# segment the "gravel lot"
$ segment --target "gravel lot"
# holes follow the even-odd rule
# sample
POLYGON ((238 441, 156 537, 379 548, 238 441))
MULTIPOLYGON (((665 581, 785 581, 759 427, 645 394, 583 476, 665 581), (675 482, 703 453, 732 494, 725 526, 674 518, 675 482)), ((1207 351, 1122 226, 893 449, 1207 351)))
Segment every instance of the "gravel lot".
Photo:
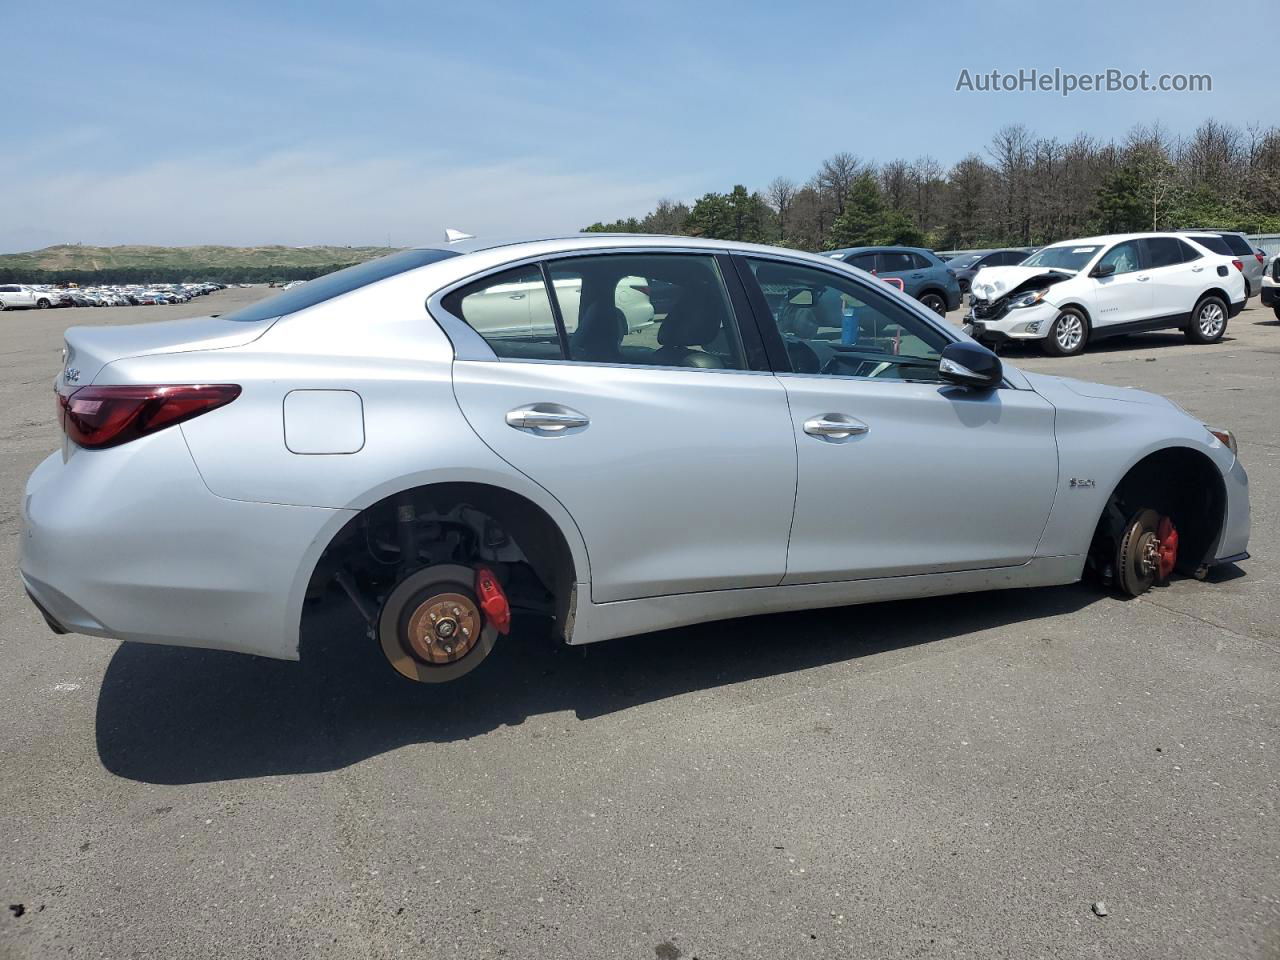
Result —
POLYGON ((1134 336, 1065 362, 1013 353, 1017 365, 1164 392, 1194 414, 1237 430, 1252 483, 1254 559, 1206 584, 1186 580, 1127 603, 1077 585, 743 620, 567 650, 539 640, 501 645, 482 671, 440 690, 404 684, 336 628, 306 635, 302 664, 51 634, 22 593, 15 571, 24 478, 58 442, 51 389, 65 327, 221 312, 262 292, 230 289, 184 306, 7 312, 0 316, 0 565, 0 705, 0 957, 553 957, 718 958, 839 957, 1280 957, 1280 889, 1277 533, 1280 529, 1280 324, 1257 304, 1231 322, 1226 343, 1194 348, 1173 333, 1134 336))

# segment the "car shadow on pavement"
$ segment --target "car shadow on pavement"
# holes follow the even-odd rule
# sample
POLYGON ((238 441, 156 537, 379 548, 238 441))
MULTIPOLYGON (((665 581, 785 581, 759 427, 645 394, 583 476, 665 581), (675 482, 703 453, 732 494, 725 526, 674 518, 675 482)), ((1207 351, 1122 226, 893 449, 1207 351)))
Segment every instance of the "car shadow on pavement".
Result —
POLYGON ((465 678, 441 686, 412 684, 393 672, 348 606, 327 600, 329 619, 307 618, 300 664, 207 650, 124 643, 113 656, 101 684, 96 721, 97 749, 105 769, 119 776, 149 783, 178 784, 335 770, 409 743, 457 741, 550 712, 572 710, 581 721, 681 694, 850 660, 1077 611, 1102 597, 1094 586, 1076 586, 967 595, 746 618, 571 648, 554 641, 538 621, 519 641, 500 641, 486 662, 465 678))
MULTIPOLYGON (((1118 335, 1091 342, 1087 345, 1086 354, 1103 355, 1137 350, 1185 346, 1189 343, 1180 331, 1172 332, 1148 332, 1118 335)), ((1009 343, 1002 346, 999 352, 1001 356, 1013 359, 1028 357, 1045 357, 1043 352, 1036 344, 1009 343)), ((1220 342, 1229 345, 1234 339, 1228 332, 1220 342)))

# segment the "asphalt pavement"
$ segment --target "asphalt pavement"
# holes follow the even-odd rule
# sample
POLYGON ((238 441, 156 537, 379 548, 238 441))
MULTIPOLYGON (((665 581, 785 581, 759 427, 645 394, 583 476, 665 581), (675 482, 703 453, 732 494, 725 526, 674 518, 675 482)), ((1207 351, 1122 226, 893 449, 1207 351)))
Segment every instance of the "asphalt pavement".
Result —
POLYGON ((221 312, 262 292, 232 289, 185 305, 0 313, 0 652, 0 958, 106 957, 757 958, 895 957, 1228 958, 1280 956, 1280 686, 1280 599, 1274 543, 1280 528, 1280 323, 1254 300, 1217 346, 1188 346, 1178 334, 1133 335, 1067 361, 1012 351, 1005 360, 1032 369, 1160 391, 1200 418, 1236 430, 1253 489, 1252 559, 1203 583, 1185 579, 1128 603, 1085 584, 751 618, 566 650, 541 637, 500 645, 486 665, 460 683, 437 688, 404 684, 363 645, 349 613, 305 634, 301 663, 52 634, 23 594, 15 570, 24 479, 58 442, 52 388, 64 327, 221 312))

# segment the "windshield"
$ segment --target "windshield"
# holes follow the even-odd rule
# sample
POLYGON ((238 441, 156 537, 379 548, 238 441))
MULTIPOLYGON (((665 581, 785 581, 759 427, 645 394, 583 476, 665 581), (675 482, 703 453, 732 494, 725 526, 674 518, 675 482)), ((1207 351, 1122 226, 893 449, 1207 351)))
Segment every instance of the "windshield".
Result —
POLYGON ((234 312, 224 315, 222 319, 244 322, 253 322, 290 314, 383 279, 457 255, 456 251, 432 249, 411 249, 373 260, 327 274, 234 312))
POLYGON ((973 253, 969 254, 961 254, 956 256, 947 262, 948 266, 962 269, 971 266, 977 262, 985 254, 979 253, 973 253))
POLYGON ((1063 244, 1045 248, 1027 258, 1020 265, 1030 267, 1042 267, 1067 270, 1078 273, 1101 248, 1099 245, 1085 245, 1063 244))

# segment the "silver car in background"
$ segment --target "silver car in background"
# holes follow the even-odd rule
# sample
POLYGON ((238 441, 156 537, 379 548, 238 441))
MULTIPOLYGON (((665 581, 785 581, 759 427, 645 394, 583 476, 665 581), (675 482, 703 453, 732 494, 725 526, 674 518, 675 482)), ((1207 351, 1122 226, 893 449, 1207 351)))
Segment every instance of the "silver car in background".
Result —
POLYGON ((53 630, 297 658, 305 600, 328 594, 353 604, 368 629, 352 638, 414 681, 444 681, 468 672, 529 616, 549 618, 565 642, 579 644, 716 619, 881 600, 1076 582, 1088 571, 1124 595, 1137 595, 1174 574, 1245 559, 1249 525, 1248 483, 1230 432, 1204 426, 1161 396, 1019 371, 872 275, 831 259, 776 248, 683 238, 585 235, 501 244, 472 240, 411 250, 325 276, 229 315, 66 332, 65 365, 54 386, 66 439, 31 475, 22 507, 21 579, 53 630))
POLYGON ((1198 242, 1217 253, 1232 257, 1245 279, 1246 300, 1259 294, 1266 269, 1267 257, 1262 251, 1254 247, 1245 235, 1239 231, 1210 230, 1183 230, 1178 232, 1182 234, 1195 237, 1198 242), (1215 242, 1211 239, 1216 236, 1221 242, 1215 242))

